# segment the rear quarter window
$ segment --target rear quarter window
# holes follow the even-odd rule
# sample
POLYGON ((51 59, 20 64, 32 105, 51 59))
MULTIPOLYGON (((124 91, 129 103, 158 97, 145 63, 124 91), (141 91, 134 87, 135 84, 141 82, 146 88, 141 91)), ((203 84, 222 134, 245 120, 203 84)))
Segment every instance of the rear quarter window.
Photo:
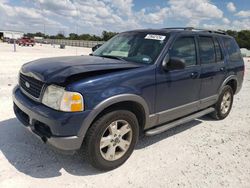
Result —
POLYGON ((236 61, 241 61, 242 59, 240 50, 235 40, 231 38, 223 38, 223 42, 224 42, 225 49, 229 57, 229 61, 235 62, 236 61))

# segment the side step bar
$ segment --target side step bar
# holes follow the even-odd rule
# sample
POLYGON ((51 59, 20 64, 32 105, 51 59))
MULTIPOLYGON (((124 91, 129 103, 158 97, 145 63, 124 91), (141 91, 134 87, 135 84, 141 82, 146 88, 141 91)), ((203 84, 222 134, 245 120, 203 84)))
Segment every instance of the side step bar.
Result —
POLYGON ((169 123, 146 131, 145 135, 148 136, 152 136, 158 134, 159 134, 179 125, 182 124, 189 122, 195 119, 210 113, 214 111, 215 109, 211 107, 209 108, 208 108, 204 110, 198 112, 185 117, 169 123))

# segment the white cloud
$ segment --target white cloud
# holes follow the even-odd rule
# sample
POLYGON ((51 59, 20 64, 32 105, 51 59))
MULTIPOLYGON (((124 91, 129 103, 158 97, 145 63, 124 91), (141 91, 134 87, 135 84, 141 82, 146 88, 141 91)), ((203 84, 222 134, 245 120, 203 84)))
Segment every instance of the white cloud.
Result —
POLYGON ((133 15, 132 9, 133 5, 132 0, 117 0, 119 1, 105 0, 101 1, 95 0, 84 0, 86 1, 76 0, 72 1, 70 0, 66 0, 63 4, 59 1, 55 0, 39 0, 39 3, 35 3, 35 0, 29 0, 36 4, 36 7, 42 9, 47 16, 56 18, 59 20, 64 20, 64 24, 75 25, 73 26, 79 25, 79 32, 84 33, 89 32, 89 28, 95 31, 95 33, 99 33, 104 29, 108 30, 119 31, 129 27, 133 28, 139 26, 138 22, 134 20, 133 15), (115 25, 117 27, 111 27, 115 25))
POLYGON ((207 20, 212 20, 219 19, 223 18, 223 13, 218 7, 213 4, 208 0, 170 0, 169 3, 170 7, 170 11, 169 16, 170 14, 170 19, 184 20, 187 26, 192 26, 196 27, 200 25, 202 21, 207 20))
POLYGON ((16 6, 16 7, 8 5, 6 0, 6 2, 0 2, 0 17, 5 19, 0 20, 0 25, 5 28, 5 27, 9 29, 24 30, 30 32, 32 32, 37 29, 37 30, 41 30, 41 28, 43 28, 44 23, 51 25, 55 27, 65 28, 66 27, 59 22, 47 17, 45 17, 42 15, 40 10, 33 8, 20 7, 16 6))
POLYGON ((233 12, 237 11, 236 10, 236 8, 233 2, 229 2, 227 5, 227 7, 228 11, 233 12))
POLYGON ((224 24, 230 24, 230 20, 227 18, 223 18, 223 20, 222 20, 224 24))
POLYGON ((237 20, 233 21, 232 25, 235 30, 249 30, 250 20, 250 19, 240 19, 242 20, 237 20))
POLYGON ((158 7, 157 11, 148 13, 146 10, 147 9, 143 9, 136 15, 138 19, 139 20, 140 20, 146 23, 153 24, 162 24, 164 21, 169 15, 169 13, 170 9, 167 7, 166 7, 159 9, 158 7))
POLYGON ((171 12, 172 14, 183 18, 194 19, 199 20, 217 18, 221 18, 223 17, 223 13, 218 7, 214 5, 208 0, 171 0, 169 1, 171 12))
POLYGON ((104 0, 104 1, 106 4, 107 2, 110 7, 115 9, 119 15, 131 16, 133 13, 132 9, 134 5, 133 2, 133 0, 104 0))
MULTIPOLYGON (((224 16, 223 11, 213 4, 211 0, 168 0, 165 6, 144 7, 135 10, 134 0, 65 0, 61 1, 55 0, 24 0, 20 6, 11 6, 8 0, 0 0, 0 25, 9 29, 15 29, 27 31, 43 31, 43 25, 46 24, 46 30, 51 34, 55 34, 59 31, 63 30, 67 33, 79 31, 77 33, 92 33, 99 34, 104 30, 116 31, 118 32, 137 28, 154 27, 158 27, 158 28, 170 26, 173 24, 183 26, 206 26, 211 27, 215 26, 222 27, 228 27, 233 24, 240 26, 240 22, 235 20, 230 20, 224 16)), ((241 11, 236 14, 237 16, 247 18, 250 14, 248 11, 241 11)), ((227 6, 232 11, 237 11, 233 3, 228 3, 227 6)), ((246 20, 244 23, 248 23, 246 20)), ((241 27, 246 27, 242 25, 241 27)))
POLYGON ((219 8, 214 5, 208 0, 169 0, 168 5, 168 7, 164 7, 156 10, 155 12, 148 13, 147 14, 145 9, 141 9, 140 16, 141 16, 143 21, 147 23, 154 23, 158 24, 163 23, 167 20, 180 20, 185 21, 185 23, 189 26, 198 26, 204 20, 218 19, 222 19, 223 17, 223 13, 219 8))
POLYGON ((243 30, 249 30, 250 20, 250 19, 243 19, 239 20, 235 20, 230 22, 230 25, 226 23, 219 24, 217 23, 207 24, 203 24, 203 27, 208 29, 219 30, 219 29, 222 30, 238 30, 236 31, 243 30))
POLYGON ((250 10, 246 11, 240 11, 235 15, 237 16, 247 18, 245 17, 250 17, 250 10))

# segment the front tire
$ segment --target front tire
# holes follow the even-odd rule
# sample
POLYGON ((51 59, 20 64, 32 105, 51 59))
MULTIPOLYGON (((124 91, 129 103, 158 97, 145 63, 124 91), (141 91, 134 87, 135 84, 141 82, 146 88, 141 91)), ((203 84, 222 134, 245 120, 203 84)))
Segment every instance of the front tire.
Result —
POLYGON ((136 117, 132 112, 125 110, 116 110, 118 111, 113 111, 106 114, 101 117, 94 122, 88 131, 84 145, 87 159, 91 164, 94 167, 101 170, 111 170, 123 164, 129 158, 133 151, 137 142, 139 134, 139 128, 138 121, 136 117))
POLYGON ((221 120, 225 118, 229 115, 230 112, 232 107, 234 94, 232 89, 229 85, 225 85, 222 90, 218 100, 216 104, 215 105, 215 113, 214 111, 211 115, 214 119, 221 120))

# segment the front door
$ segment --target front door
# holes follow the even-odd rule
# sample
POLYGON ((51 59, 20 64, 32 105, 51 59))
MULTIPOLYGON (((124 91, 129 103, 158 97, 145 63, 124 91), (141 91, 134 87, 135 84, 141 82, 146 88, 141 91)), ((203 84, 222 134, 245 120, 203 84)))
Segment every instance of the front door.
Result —
POLYGON ((197 44, 196 40, 194 36, 189 36, 179 35, 175 40, 170 48, 168 52, 170 58, 179 58, 184 60, 186 68, 182 69, 169 71, 164 70, 162 66, 159 67, 156 73, 157 88, 156 89, 156 113, 158 116, 158 122, 159 124, 167 122, 178 118, 191 113, 198 110, 199 106, 199 95, 201 83, 200 76, 201 67, 197 62, 197 44))

